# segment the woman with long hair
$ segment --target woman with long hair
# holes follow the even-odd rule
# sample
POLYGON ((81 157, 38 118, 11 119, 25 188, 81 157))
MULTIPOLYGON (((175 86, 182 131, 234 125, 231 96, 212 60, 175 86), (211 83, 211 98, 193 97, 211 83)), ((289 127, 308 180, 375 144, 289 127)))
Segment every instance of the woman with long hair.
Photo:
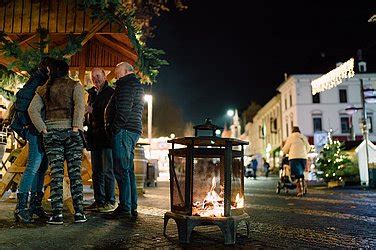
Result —
POLYGON ((47 67, 52 59, 47 57, 43 58, 37 69, 31 73, 31 76, 22 89, 17 92, 16 96, 16 100, 14 104, 14 109, 19 113, 15 118, 26 123, 20 133, 28 142, 28 158, 25 170, 20 181, 18 189, 19 191, 17 195, 18 199, 16 208, 14 212, 15 220, 25 223, 31 223, 33 215, 36 215, 40 218, 47 218, 48 216, 42 206, 44 179, 45 174, 48 167, 48 163, 42 144, 42 138, 33 125, 27 112, 27 109, 32 99, 37 88, 45 83, 48 78, 48 74, 47 67), (28 200, 30 190, 30 204, 28 210, 28 200))
POLYGON ((57 60, 47 67, 50 73, 50 77, 46 84, 38 88, 28 110, 32 121, 36 128, 43 136, 43 141, 48 160, 51 168, 51 203, 53 214, 46 223, 53 224, 63 224, 63 189, 64 167, 64 161, 67 161, 68 174, 70 179, 70 188, 75 212, 74 219, 76 223, 81 223, 87 220, 83 210, 83 187, 81 177, 81 169, 83 146, 83 140, 79 131, 83 129, 83 124, 85 108, 83 86, 78 82, 68 77, 69 67, 65 61, 57 60), (45 109, 45 119, 42 118, 42 110, 45 109))

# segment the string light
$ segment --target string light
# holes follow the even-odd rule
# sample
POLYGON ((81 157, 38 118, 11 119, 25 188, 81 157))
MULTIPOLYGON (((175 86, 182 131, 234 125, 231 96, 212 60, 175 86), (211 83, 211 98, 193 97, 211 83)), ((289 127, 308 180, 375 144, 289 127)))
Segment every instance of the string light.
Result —
POLYGON ((342 83, 343 79, 350 78, 354 76, 355 75, 354 70, 354 60, 355 59, 351 58, 350 59, 336 68, 324 75, 316 79, 311 82, 312 90, 312 95, 316 95, 314 94, 325 91, 335 87, 341 83, 342 83))

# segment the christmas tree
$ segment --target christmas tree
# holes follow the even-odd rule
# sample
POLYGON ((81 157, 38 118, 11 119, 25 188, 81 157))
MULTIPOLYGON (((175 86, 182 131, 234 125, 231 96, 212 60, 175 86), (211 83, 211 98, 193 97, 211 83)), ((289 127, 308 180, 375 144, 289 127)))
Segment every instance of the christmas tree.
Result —
POLYGON ((317 165, 322 172, 319 176, 323 178, 326 182, 340 180, 341 182, 344 172, 345 174, 347 168, 352 166, 352 162, 348 155, 344 150, 344 144, 338 140, 334 140, 334 141, 330 139, 324 147, 319 154, 318 160, 317 161, 317 165))

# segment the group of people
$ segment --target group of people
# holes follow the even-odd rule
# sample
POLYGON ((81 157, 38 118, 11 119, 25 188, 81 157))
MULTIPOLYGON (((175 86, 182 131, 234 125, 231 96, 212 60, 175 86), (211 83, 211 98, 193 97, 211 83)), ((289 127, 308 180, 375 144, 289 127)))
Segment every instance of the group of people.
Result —
POLYGON ((83 204, 83 186, 81 178, 81 167, 84 147, 90 150, 93 174, 94 202, 87 209, 107 213, 107 218, 113 219, 137 216, 137 193, 133 161, 135 146, 142 132, 142 118, 144 89, 135 74, 132 66, 125 62, 119 63, 115 69, 115 89, 109 86, 104 69, 92 68, 92 79, 94 87, 88 91, 89 95, 88 103, 85 102, 83 85, 69 77, 69 66, 65 61, 48 58, 44 58, 22 89, 16 95, 16 102, 28 107, 25 117, 26 124, 20 133, 27 141, 29 146, 28 159, 24 173, 19 184, 18 200, 14 215, 16 220, 26 223, 32 222, 34 215, 40 218, 46 218, 48 224, 63 224, 63 193, 64 161, 66 161, 74 210, 74 221, 78 223, 87 222, 83 204), (42 199, 44 195, 44 178, 49 165, 50 166, 51 184, 50 198, 52 210, 52 214, 48 215, 42 206, 42 199), (115 202, 115 178, 119 189, 119 203, 117 208, 115 202), (87 122, 88 130, 84 132, 84 122, 87 122))

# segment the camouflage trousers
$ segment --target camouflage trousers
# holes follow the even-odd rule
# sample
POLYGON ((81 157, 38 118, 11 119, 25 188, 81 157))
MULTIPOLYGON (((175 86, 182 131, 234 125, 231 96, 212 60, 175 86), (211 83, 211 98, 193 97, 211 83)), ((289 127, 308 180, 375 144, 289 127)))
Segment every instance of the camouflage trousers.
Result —
POLYGON ((50 196, 52 209, 54 214, 61 214, 63 209, 63 189, 64 167, 64 160, 67 160, 67 168, 70 181, 70 189, 74 208, 76 213, 83 211, 83 187, 81 177, 81 168, 83 149, 83 141, 79 132, 74 132, 69 129, 51 129, 43 137, 43 141, 46 153, 51 169, 51 194, 50 196))

